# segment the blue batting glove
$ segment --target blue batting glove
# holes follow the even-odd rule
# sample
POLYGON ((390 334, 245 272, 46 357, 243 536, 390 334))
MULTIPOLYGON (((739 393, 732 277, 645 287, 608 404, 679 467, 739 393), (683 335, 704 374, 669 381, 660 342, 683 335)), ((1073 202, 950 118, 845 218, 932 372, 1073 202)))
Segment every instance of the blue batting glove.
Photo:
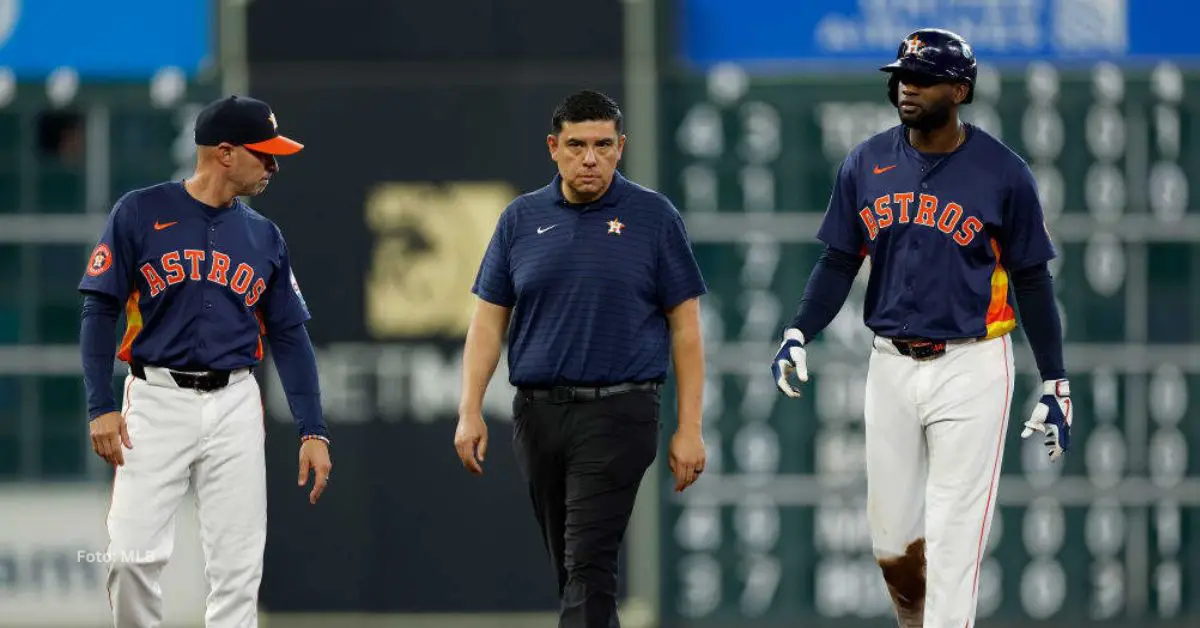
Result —
POLYGON ((1069 450, 1071 425, 1073 412, 1068 381, 1064 379, 1043 381, 1043 393, 1029 420, 1024 423, 1025 428, 1020 436, 1024 439, 1032 435, 1035 431, 1045 435, 1044 443, 1048 450, 1050 461, 1055 461, 1069 450))
POLYGON ((789 377, 794 373, 801 384, 809 381, 804 344, 805 340, 803 335, 798 329, 790 328, 785 331, 783 340, 772 364, 772 372, 778 388, 786 395, 793 398, 801 397, 801 391, 789 382, 789 377))

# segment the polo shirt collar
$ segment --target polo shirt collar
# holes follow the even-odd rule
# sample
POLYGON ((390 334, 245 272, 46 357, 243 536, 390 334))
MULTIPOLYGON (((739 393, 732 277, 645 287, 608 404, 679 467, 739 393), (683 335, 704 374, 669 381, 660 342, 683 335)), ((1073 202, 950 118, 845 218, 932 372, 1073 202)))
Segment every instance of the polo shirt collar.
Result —
POLYGON ((583 211, 615 206, 623 195, 628 184, 625 178, 618 169, 614 173, 612 181, 603 195, 590 203, 582 204, 570 203, 562 193, 562 174, 556 174, 550 185, 557 204, 583 211))

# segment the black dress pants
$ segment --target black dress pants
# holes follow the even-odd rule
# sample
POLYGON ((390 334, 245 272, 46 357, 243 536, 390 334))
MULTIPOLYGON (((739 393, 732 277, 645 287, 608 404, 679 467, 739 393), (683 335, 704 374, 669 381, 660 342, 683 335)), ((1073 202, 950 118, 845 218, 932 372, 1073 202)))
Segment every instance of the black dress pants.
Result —
POLYGON ((514 401, 514 452, 528 485, 536 518, 557 576, 560 604, 559 628, 618 628, 617 601, 618 557, 641 480, 657 454, 659 429, 659 393, 652 390, 635 390, 593 400, 554 401, 529 398, 519 390, 514 401))

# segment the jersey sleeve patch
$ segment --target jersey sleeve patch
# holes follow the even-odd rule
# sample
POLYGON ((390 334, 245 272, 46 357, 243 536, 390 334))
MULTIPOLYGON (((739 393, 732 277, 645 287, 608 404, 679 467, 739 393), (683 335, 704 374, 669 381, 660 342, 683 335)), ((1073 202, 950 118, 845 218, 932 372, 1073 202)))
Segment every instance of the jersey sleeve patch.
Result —
POLYGON ((294 270, 290 272, 290 285, 298 300, 301 307, 306 311, 308 311, 308 307, 296 278, 294 270))
POLYGON ((89 259, 86 271, 89 276, 97 277, 105 273, 112 267, 113 259, 112 253, 109 247, 105 243, 100 243, 95 248, 89 257, 89 259))

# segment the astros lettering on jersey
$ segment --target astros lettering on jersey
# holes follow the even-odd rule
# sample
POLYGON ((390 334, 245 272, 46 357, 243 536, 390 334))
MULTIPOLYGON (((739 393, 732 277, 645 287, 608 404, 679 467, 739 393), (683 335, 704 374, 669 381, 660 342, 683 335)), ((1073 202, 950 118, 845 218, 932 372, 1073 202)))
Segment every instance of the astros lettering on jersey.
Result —
POLYGON ((256 365, 263 357, 263 336, 267 327, 286 328, 309 319, 309 314, 294 277, 283 237, 274 224, 238 200, 229 208, 208 208, 190 196, 180 182, 168 182, 129 193, 116 204, 105 232, 94 251, 81 287, 109 294, 125 301, 126 330, 117 355, 124 362, 138 361, 170 368, 233 370, 256 365))
POLYGON ((848 155, 839 170, 827 213, 817 237, 830 246, 851 254, 869 255, 873 262, 864 307, 865 324, 882 337, 965 338, 996 338, 1016 328, 1016 315, 1009 299, 1008 268, 1019 268, 1053 259, 1054 249, 1040 213, 1035 182, 1026 162, 982 129, 967 125, 966 138, 957 151, 943 156, 918 153, 906 140, 902 125, 868 139, 848 155))

